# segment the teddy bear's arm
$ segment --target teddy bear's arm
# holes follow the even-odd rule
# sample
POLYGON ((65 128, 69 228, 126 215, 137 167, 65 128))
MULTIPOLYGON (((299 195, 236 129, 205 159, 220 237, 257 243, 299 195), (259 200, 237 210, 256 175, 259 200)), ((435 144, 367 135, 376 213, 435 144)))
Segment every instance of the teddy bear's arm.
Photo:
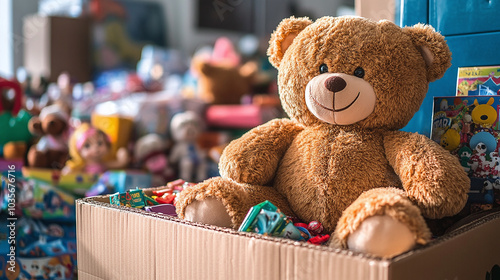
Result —
POLYGON ((257 185, 266 185, 273 179, 279 162, 291 143, 295 137, 304 127, 288 119, 276 119, 255 128, 251 130, 238 139, 231 142, 224 150, 220 159, 219 170, 222 178, 230 178, 238 182, 257 185))
POLYGON ((419 206, 425 216, 431 218, 439 218, 456 214, 462 209, 466 202, 467 198, 467 193, 470 187, 470 181, 457 158, 430 139, 422 135, 412 133, 397 131, 387 133, 384 137, 384 142, 386 157, 401 181, 403 186, 407 193, 409 198, 419 206))

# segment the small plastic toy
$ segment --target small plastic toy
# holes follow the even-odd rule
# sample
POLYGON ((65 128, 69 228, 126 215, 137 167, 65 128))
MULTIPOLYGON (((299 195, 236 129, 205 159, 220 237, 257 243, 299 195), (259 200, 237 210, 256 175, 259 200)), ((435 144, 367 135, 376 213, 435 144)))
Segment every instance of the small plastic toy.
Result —
POLYGON ((72 160, 67 161, 63 170, 63 174, 79 171, 83 171, 87 173, 95 174, 99 174, 111 169, 120 169, 126 167, 129 162, 129 156, 128 151, 124 148, 120 148, 116 155, 116 160, 110 161, 105 161, 106 156, 111 152, 111 143, 106 133, 86 123, 84 123, 74 131, 70 139, 69 146, 69 152, 72 160))
POLYGON ((321 223, 317 221, 312 221, 308 224, 307 228, 311 233, 315 235, 320 234, 322 233, 323 229, 323 227, 321 223))
POLYGON ((176 114, 172 119, 171 124, 171 133, 175 142, 169 157, 171 163, 177 165, 180 178, 187 181, 201 181, 207 179, 207 171, 206 156, 204 152, 198 147, 197 143, 198 137, 201 131, 201 120, 197 114, 191 111, 187 111, 185 112, 176 114))
POLYGON ((283 237, 298 240, 305 240, 300 230, 296 228, 290 220, 274 205, 270 202, 266 200, 266 201, 252 207, 243 221, 238 231, 251 232, 278 237, 283 237))

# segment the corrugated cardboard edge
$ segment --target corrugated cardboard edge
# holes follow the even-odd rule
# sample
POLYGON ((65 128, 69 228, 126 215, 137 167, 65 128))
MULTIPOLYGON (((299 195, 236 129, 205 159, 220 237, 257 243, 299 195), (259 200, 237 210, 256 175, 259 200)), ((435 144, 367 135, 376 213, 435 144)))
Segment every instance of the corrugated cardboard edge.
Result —
POLYGON ((404 279, 408 280, 427 279, 486 279, 486 273, 490 271, 494 265, 500 265, 500 211, 497 210, 492 212, 468 223, 441 237, 434 240, 425 246, 394 258, 391 263, 389 269, 390 279, 404 279))
POLYGON ((455 254, 447 248, 453 243, 457 247, 473 233, 470 229, 493 224, 497 229, 500 224, 500 213, 496 213, 436 240, 428 245, 400 256, 392 260, 376 258, 353 252, 284 239, 269 237, 207 225, 193 223, 168 216, 120 206, 109 205, 107 196, 77 199, 77 246, 79 278, 84 279, 312 279, 403 279, 412 279, 410 271, 417 271, 415 279, 440 279, 431 277, 423 278, 418 276, 419 271, 431 268, 440 262, 435 261, 429 264, 429 254, 455 254), (448 250, 441 250, 443 245, 448 250), (496 219, 495 223, 487 222, 496 219))

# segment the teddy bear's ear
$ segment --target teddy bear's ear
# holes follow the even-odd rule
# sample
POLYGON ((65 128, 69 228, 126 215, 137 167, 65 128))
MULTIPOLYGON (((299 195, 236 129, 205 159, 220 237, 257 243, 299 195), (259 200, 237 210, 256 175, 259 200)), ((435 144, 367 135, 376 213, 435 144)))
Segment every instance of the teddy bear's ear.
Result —
POLYGON ((451 53, 447 44, 446 43, 444 36, 437 32, 430 26, 422 24, 417 24, 411 27, 407 27, 403 28, 403 31, 410 36, 414 44, 420 52, 427 66, 427 78, 429 83, 442 77, 451 64, 451 53))
POLYGON ((42 127, 42 123, 39 117, 38 117, 35 116, 31 118, 28 123, 28 128, 31 134, 36 135, 43 135, 44 133, 42 127))
POLYGON ((281 61, 285 53, 288 48, 292 43, 296 36, 309 25, 313 22, 307 17, 296 18, 292 16, 281 21, 281 22, 271 36, 267 53, 269 60, 274 67, 278 68, 281 61))

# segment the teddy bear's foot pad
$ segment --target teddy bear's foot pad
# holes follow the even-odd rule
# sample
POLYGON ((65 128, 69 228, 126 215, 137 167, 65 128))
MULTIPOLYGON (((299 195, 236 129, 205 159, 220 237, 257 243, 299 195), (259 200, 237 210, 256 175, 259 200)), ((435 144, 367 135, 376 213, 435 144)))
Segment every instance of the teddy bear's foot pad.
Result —
POLYGON ((209 197, 203 200, 197 200, 192 203, 186 207, 185 212, 185 219, 192 222, 196 222, 214 225, 222 227, 231 227, 231 219, 229 215, 226 211, 225 207, 220 200, 212 197, 209 197))
POLYGON ((389 216, 381 215, 377 215, 368 218, 364 221, 361 224, 356 231, 349 235, 347 242, 348 248, 355 251, 369 253, 377 256, 389 258, 397 255, 409 250, 414 247, 416 243, 414 235, 406 225, 389 216))

